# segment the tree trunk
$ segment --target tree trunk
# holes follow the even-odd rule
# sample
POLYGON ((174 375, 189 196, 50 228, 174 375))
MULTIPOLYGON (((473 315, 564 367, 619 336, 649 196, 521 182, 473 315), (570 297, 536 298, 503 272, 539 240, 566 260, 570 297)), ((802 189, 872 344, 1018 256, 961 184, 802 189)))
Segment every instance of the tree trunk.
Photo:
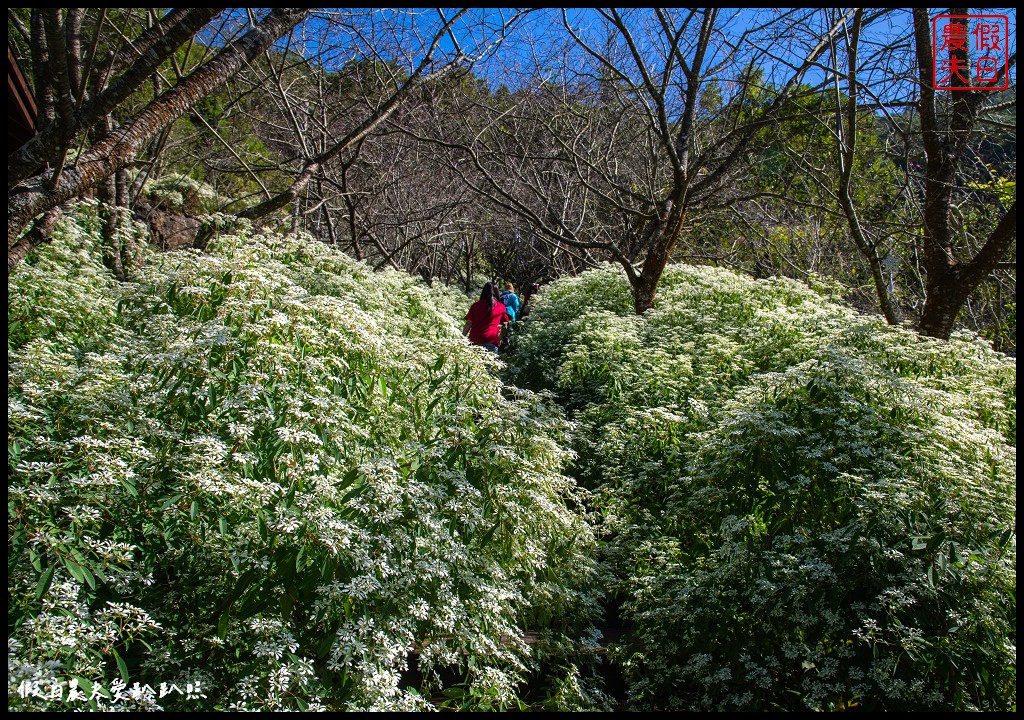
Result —
POLYGON ((681 233, 686 214, 679 202, 672 203, 666 217, 659 221, 661 230, 646 257, 640 275, 631 276, 630 280, 633 291, 636 315, 640 315, 654 306, 657 288, 665 268, 670 260, 672 252, 681 233))
POLYGON ((849 96, 846 105, 845 127, 843 121, 842 100, 837 91, 836 114, 836 136, 838 145, 840 166, 839 199, 852 236, 857 246, 869 265, 880 307, 888 323, 892 325, 898 325, 898 317, 883 276, 877 245, 868 238, 853 201, 851 189, 858 142, 858 86, 856 77, 858 69, 857 61, 859 41, 865 9, 859 7, 855 12, 851 34, 849 39, 847 91, 849 96))
MULTIPOLYGON (((469 294, 472 289, 472 259, 473 245, 471 237, 467 232, 465 261, 466 267, 465 293, 469 294)), ((484 240, 486 243, 486 231, 484 231, 484 240)))
MULTIPOLYGON (((931 24, 927 9, 914 7, 915 48, 919 71, 921 135, 926 157, 926 173, 923 224, 924 261, 926 274, 926 300, 919 324, 920 333, 947 340, 953 329, 956 318, 969 296, 999 264, 1015 241, 1016 218, 1014 202, 978 251, 968 260, 958 260, 954 249, 955 229, 950 225, 953 196, 970 135, 976 124, 986 90, 968 90, 969 84, 956 74, 952 79, 953 84, 962 86, 953 96, 948 125, 944 131, 936 107, 931 24)), ((958 60, 962 67, 968 67, 966 49, 949 49, 950 56, 958 60)), ((952 9, 952 13, 967 14, 965 9, 952 9)))
MULTIPOLYGON (((919 323, 919 331, 926 336, 948 339, 954 328, 955 320, 970 295, 998 265, 1015 240, 1016 220, 1016 203, 1014 202, 987 239, 982 248, 971 261, 958 263, 947 256, 926 254, 926 300, 919 323)), ((928 230, 926 225, 926 242, 928 230)))
POLYGON ((633 291, 635 310, 637 315, 641 315, 647 310, 653 307, 658 281, 661 278, 656 278, 650 275, 642 274, 637 278, 632 287, 633 291))
POLYGON ((121 250, 119 246, 117 229, 118 227, 119 215, 116 203, 115 176, 108 176, 101 181, 98 186, 98 198, 101 203, 99 210, 102 226, 102 250, 104 263, 117 279, 121 281, 127 279, 121 259, 121 250))
POLYGON ((956 267, 949 267, 943 273, 929 268, 926 280, 926 298, 919 325, 920 332, 926 336, 944 339, 948 339, 954 328, 955 321, 972 288, 963 283, 956 267))
MULTIPOLYGON (((130 95, 165 60, 183 43, 192 37, 216 15, 222 8, 178 8, 171 11, 158 23, 131 42, 126 42, 120 52, 101 68, 96 68, 98 76, 105 76, 108 70, 120 74, 109 88, 84 104, 79 111, 62 115, 60 124, 49 125, 35 137, 8 157, 8 187, 9 191, 69 145, 75 131, 81 132, 111 112, 116 105, 130 95)), ((52 37, 47 33, 47 45, 60 42, 64 34, 55 32, 52 37)), ((71 56, 69 65, 76 69, 82 58, 71 56)), ((76 74, 72 79, 77 84, 69 90, 78 93, 80 80, 76 74)), ((37 93, 42 79, 36 77, 37 93)), ((50 87, 43 87, 44 92, 51 91, 50 87)), ((63 64, 64 53, 60 57, 63 64)))
POLYGON ((8 275, 27 255, 32 248, 50 240, 50 233, 64 212, 58 207, 49 210, 36 220, 32 228, 19 239, 8 251, 8 275))

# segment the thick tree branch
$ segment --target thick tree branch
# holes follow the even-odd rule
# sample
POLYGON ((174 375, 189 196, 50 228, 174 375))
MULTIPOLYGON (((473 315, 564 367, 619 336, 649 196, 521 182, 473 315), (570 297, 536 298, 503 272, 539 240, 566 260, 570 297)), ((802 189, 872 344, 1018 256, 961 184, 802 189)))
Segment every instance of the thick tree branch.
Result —
POLYGON ((153 101, 128 122, 125 127, 100 140, 80 157, 74 167, 66 170, 52 190, 48 188, 53 173, 44 171, 8 194, 8 247, 12 246, 22 231, 35 216, 70 199, 118 170, 129 166, 143 147, 165 127, 190 109, 200 99, 224 82, 271 43, 297 24, 306 14, 305 8, 278 8, 269 13, 266 18, 240 38, 226 47, 211 60, 153 101))
MULTIPOLYGON (((171 27, 155 26, 145 33, 143 46, 149 46, 143 54, 130 64, 122 75, 97 97, 85 103, 77 113, 71 112, 71 106, 63 107, 57 115, 61 122, 52 124, 42 130, 39 135, 10 155, 8 159, 8 187, 9 191, 62 149, 69 148, 74 137, 87 131, 133 92, 184 42, 191 37, 219 12, 222 8, 187 8, 172 11, 172 16, 177 19, 171 27)), ((65 31, 62 29, 45 33, 49 56, 59 55, 55 61, 66 66, 65 31)), ((58 102, 62 102, 63 82, 67 80, 66 71, 55 77, 52 69, 47 75, 47 83, 55 88, 58 102), (52 85, 57 81, 62 81, 60 86, 52 85)))

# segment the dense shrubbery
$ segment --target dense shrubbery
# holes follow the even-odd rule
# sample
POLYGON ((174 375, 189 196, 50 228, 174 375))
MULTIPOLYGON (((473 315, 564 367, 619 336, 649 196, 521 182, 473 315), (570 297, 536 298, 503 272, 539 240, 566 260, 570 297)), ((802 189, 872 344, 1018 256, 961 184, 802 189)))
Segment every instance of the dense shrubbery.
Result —
POLYGON ((432 707, 405 670, 411 656, 425 679, 420 689, 466 709, 516 706, 521 681, 537 668, 538 656, 523 640, 524 629, 539 631, 554 707, 601 707, 602 694, 585 684, 563 653, 593 643, 595 543, 574 484, 564 474, 567 425, 534 394, 503 389, 489 354, 467 345, 458 332, 465 299, 396 273, 375 273, 311 240, 241 234, 224 238, 208 255, 190 251, 151 256, 137 283, 115 284, 98 261, 94 211, 86 205, 9 278, 9 519, 9 707, 13 709, 82 709, 91 694, 93 707, 189 709, 419 709, 432 707))
POLYGON ((628 283, 610 267, 551 284, 515 339, 517 351, 507 377, 526 388, 552 389, 577 425, 575 475, 597 494, 606 551, 632 630, 614 655, 626 673, 631 703, 640 708, 731 709, 1009 709, 1015 705, 1015 363, 968 336, 934 342, 832 303, 802 285, 786 280, 754 281, 721 269, 675 266, 664 275, 656 308, 639 318, 632 313, 628 283))
POLYGON ((549 709, 608 709, 608 701, 591 671, 601 591, 622 599, 630 631, 611 653, 627 677, 631 707, 703 709, 1007 709, 1015 705, 1015 364, 969 336, 932 342, 839 306, 794 281, 754 281, 714 268, 670 267, 656 308, 637 318, 626 279, 611 267, 553 283, 515 333, 503 387, 500 362, 458 335, 467 299, 394 272, 377 273, 309 239, 236 233, 201 252, 151 254, 136 283, 116 283, 99 262, 95 208, 85 204, 9 278, 9 708, 38 709, 100 709, 432 709, 432 700, 466 710, 517 707, 528 681, 543 678, 549 709), (585 507, 600 518, 597 537, 585 507))
POLYGON ((170 173, 145 185, 145 197, 149 202, 175 211, 186 211, 197 216, 204 213, 214 213, 217 209, 217 200, 216 193, 208 186, 190 177, 174 173, 170 173))

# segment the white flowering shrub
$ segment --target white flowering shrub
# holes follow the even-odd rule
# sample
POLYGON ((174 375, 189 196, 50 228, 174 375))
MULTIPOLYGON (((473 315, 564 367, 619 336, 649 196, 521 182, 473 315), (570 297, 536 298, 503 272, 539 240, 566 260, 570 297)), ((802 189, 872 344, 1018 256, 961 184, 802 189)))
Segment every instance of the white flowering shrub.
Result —
POLYGON ((59 337, 64 345, 85 351, 93 347, 96 337, 95 328, 109 324, 116 313, 115 280, 102 264, 97 262, 101 252, 101 222, 96 201, 86 201, 76 207, 74 222, 59 222, 51 232, 51 241, 44 250, 31 254, 32 271, 19 273, 9 280, 8 297, 8 346, 20 347, 31 340, 41 341, 59 337))
POLYGON ((158 178, 147 182, 144 189, 146 199, 151 203, 173 211, 186 211, 192 214, 214 213, 217 209, 218 199, 215 191, 208 185, 188 176, 175 173, 168 173, 158 178))
POLYGON ((625 674, 633 708, 703 710, 1007 710, 1015 707, 1015 562, 1016 444, 1015 363, 967 334, 937 342, 841 307, 792 280, 751 280, 721 269, 671 266, 660 285, 657 307, 638 318, 632 312, 627 281, 611 266, 549 285, 516 336, 516 354, 507 376, 524 387, 552 389, 577 426, 575 476, 592 490, 603 522, 603 550, 631 629, 612 654, 625 674))
MULTIPOLYGON (((151 256, 137 283, 115 284, 96 259, 97 229, 90 213, 68 215, 52 243, 36 250, 9 277, 8 346, 9 709, 434 710, 433 698, 456 698, 460 708, 497 709, 519 706, 519 694, 540 661, 524 639, 526 629, 549 638, 548 647, 594 644, 596 540, 583 510, 584 495, 565 474, 568 423, 537 394, 505 388, 496 375, 500 361, 460 337, 464 298, 397 273, 377 273, 308 238, 240 234, 221 238, 207 255, 190 250, 151 256)), ((603 703, 593 686, 576 694, 603 703)))

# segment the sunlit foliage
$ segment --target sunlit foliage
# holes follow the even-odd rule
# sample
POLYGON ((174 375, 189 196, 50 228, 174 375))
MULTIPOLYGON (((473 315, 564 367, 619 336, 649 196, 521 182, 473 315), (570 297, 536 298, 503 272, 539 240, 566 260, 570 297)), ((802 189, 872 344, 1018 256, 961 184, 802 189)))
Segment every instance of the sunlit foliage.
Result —
POLYGON ((1015 500, 1015 363, 970 334, 935 342, 831 302, 802 284, 787 280, 751 280, 722 269, 673 266, 665 272, 656 308, 638 317, 632 313, 628 282, 610 266, 547 286, 518 334, 509 379, 526 387, 552 389, 575 423, 576 478, 595 492, 603 523, 603 548, 632 629, 613 655, 624 671, 634 707, 700 710, 810 710, 869 709, 1007 710, 1015 706, 1015 500))
POLYGON ((458 331, 468 298, 394 271, 377 272, 309 239, 237 230, 200 252, 149 253, 135 283, 116 283, 100 261, 98 208, 84 203, 12 274, 8 285, 9 707, 13 709, 300 709, 355 710, 503 709, 606 710, 612 706, 594 672, 601 596, 622 602, 628 628, 608 656, 625 674, 630 709, 745 710, 1006 710, 1015 707, 1015 551, 1016 445, 1015 363, 969 333, 938 342, 858 313, 793 280, 752 280, 721 269, 669 266, 655 308, 637 317, 626 278, 609 266, 545 286, 502 360, 467 344, 458 331))
MULTIPOLYGON (((443 696, 462 708, 497 709, 517 706, 523 682, 538 661, 523 632, 536 631, 547 648, 593 646, 595 540, 574 483, 565 475, 567 423, 535 394, 505 389, 497 376, 497 359, 465 342, 458 331, 466 299, 395 272, 376 273, 308 238, 240 233, 222 238, 205 253, 183 251, 150 256, 136 283, 115 283, 100 262, 96 208, 83 204, 8 280, 8 361, 9 709, 421 710, 443 696)), ((596 688, 581 686, 571 664, 561 676, 549 657, 552 696, 564 706, 603 699, 596 688)))

